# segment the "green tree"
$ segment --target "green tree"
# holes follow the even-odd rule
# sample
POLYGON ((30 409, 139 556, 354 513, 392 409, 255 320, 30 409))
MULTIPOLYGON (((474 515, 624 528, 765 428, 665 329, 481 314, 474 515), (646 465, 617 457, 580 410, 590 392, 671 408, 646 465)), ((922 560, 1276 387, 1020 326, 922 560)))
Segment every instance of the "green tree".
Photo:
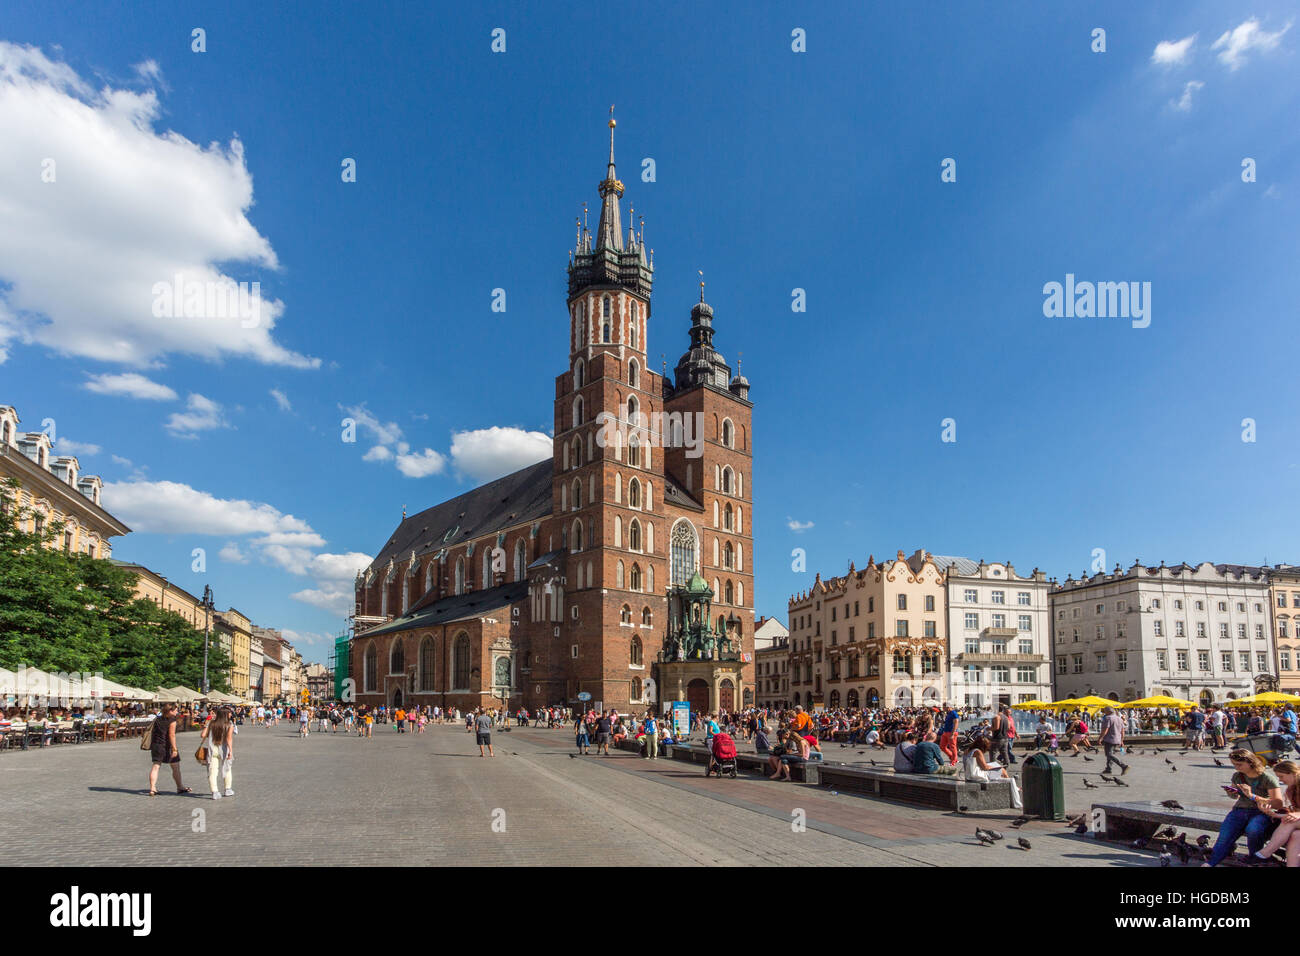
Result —
MULTIPOLYGON (((135 574, 109 561, 66 552, 53 545, 62 538, 63 522, 50 522, 31 532, 26 529, 36 512, 19 504, 17 481, 0 481, 0 666, 13 670, 26 665, 50 672, 101 673, 111 680, 149 690, 179 684, 197 688, 202 684, 204 635, 181 616, 135 596, 135 574)), ((230 661, 213 634, 209 649, 209 682, 214 689, 227 690, 230 661)))

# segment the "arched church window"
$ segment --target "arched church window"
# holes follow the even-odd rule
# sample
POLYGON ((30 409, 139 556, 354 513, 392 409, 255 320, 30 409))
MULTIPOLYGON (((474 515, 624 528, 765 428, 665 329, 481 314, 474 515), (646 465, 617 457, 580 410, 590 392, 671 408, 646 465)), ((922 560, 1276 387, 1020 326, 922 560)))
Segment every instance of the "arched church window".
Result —
POLYGON ((453 687, 457 689, 468 689, 470 681, 470 642, 467 634, 461 633, 457 638, 454 646, 453 687))
POLYGON ((639 508, 641 501, 641 489, 638 479, 632 478, 629 483, 628 490, 628 506, 634 508, 639 508))
POLYGON ((686 586, 695 572, 696 565, 697 539, 693 526, 687 521, 682 520, 675 525, 671 534, 671 586, 686 586))
POLYGON ((611 343, 611 300, 609 296, 605 296, 602 301, 603 317, 602 343, 611 343))
MULTIPOLYGON (((628 382, 633 387, 639 387, 639 365, 635 360, 631 360, 628 366, 628 382)), ((633 326, 633 336, 635 340, 635 326, 633 326)))

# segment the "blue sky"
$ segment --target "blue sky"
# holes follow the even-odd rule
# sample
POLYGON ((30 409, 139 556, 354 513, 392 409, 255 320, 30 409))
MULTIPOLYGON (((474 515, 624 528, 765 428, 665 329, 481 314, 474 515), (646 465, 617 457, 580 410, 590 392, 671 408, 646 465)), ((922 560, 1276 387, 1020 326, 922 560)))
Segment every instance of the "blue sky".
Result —
POLYGON ((0 395, 36 431, 48 416, 88 470, 104 475, 114 507, 139 531, 117 542, 114 556, 139 561, 259 622, 294 632, 306 657, 324 660, 358 560, 379 550, 402 513, 438 502, 531 455, 551 426, 554 378, 566 365, 565 267, 581 203, 597 208, 609 104, 617 104, 619 172, 656 258, 650 357, 681 355, 702 268, 722 353, 753 382, 756 612, 784 617, 787 596, 855 561, 920 547, 1078 576, 1104 548, 1107 562, 1300 561, 1295 500, 1300 471, 1297 381, 1297 36, 1291 4, 1179 4, 841 4, 625 5, 596 18, 585 5, 315 4, 312 16, 255 3, 89 5, 10 1, 0 17, 0 207, 14 213, 0 243, 0 395), (274 327, 182 326, 138 308, 173 265, 260 284, 274 327), (1126 318, 1045 318, 1043 285, 1078 280, 1151 282, 1151 326, 1136 330, 1126 318), (340 439, 345 414, 362 421, 355 444, 340 439), (808 573, 791 571, 793 548, 806 549, 808 573), (940 182, 940 163, 955 158, 957 182, 940 182), (357 182, 340 181, 343 158, 356 159, 357 182), (807 312, 791 312, 792 289, 806 289, 807 312), (206 30, 206 53, 191 52, 192 28, 206 30), (491 311, 492 289, 506 289, 507 312, 491 311), (193 548, 206 549, 206 573, 191 572, 193 548), (506 53, 490 51, 493 28, 505 29, 506 53), (56 182, 40 182, 44 159, 57 160, 56 182), (806 30, 806 53, 791 51, 793 29, 806 30), (941 441, 943 419, 956 419, 956 442, 941 441), (1244 158, 1256 160, 1256 182, 1241 182, 1244 158), (656 181, 640 181, 643 158, 654 158, 656 181), (1106 30, 1106 52, 1091 51, 1096 27, 1106 30))

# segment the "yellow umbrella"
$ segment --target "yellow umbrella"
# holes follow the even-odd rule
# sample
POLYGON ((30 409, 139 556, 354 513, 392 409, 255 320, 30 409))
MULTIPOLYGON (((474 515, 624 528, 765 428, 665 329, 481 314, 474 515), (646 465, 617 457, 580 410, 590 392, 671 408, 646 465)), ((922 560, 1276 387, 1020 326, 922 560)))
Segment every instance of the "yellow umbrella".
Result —
POLYGON ((1273 705, 1287 703, 1300 703, 1300 697, 1293 695, 1275 692, 1265 692, 1226 702, 1225 706, 1232 707, 1244 706, 1273 705))
POLYGON ((1032 710, 1047 709, 1053 706, 1051 704, 1035 700, 1034 700, 1011 705, 1014 710, 1032 710))
POLYGON ((1118 702, 1096 696, 1086 696, 1078 699, 1067 699, 1047 705, 1050 709, 1064 709, 1069 710, 1073 709, 1090 711, 1109 706, 1116 706, 1118 702))
POLYGON ((1141 708, 1176 708, 1182 710, 1188 710, 1195 706, 1194 702, 1161 695, 1157 695, 1117 705, 1121 707, 1130 709, 1141 708))

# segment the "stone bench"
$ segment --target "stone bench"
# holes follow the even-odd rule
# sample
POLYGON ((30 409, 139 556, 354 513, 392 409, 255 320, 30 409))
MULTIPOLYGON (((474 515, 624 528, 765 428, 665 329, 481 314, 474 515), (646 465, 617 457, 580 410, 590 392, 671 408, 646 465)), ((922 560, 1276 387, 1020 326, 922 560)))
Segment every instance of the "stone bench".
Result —
MULTIPOLYGON (((675 759, 706 765, 709 761, 710 752, 699 744, 671 745, 671 756, 675 759)), ((752 753, 738 752, 736 759, 738 770, 769 774, 768 756, 752 753)), ((791 775, 793 779, 806 783, 817 784, 823 764, 818 761, 797 765, 791 765, 791 775)))
POLYGON ((1161 828, 1171 825, 1180 829, 1193 829, 1217 832, 1226 816, 1226 812, 1203 807, 1188 807, 1181 811, 1171 810, 1154 801, 1137 801, 1120 803, 1092 804, 1093 811, 1100 809, 1104 814, 1103 826, 1098 832, 1098 836, 1103 839, 1128 842, 1138 838, 1150 838, 1161 828))
POLYGON ((845 766, 823 765, 818 769, 819 785, 843 792, 859 793, 911 804, 953 810, 965 807, 970 810, 994 810, 1012 808, 1010 779, 995 779, 985 783, 970 781, 956 775, 895 773, 892 769, 871 769, 845 766))

